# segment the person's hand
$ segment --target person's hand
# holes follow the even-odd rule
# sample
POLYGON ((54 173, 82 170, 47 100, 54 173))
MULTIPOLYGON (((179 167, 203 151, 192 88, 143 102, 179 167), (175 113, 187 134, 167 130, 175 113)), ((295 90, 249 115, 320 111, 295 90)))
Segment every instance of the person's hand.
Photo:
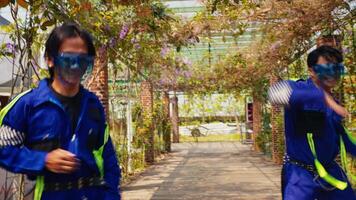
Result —
POLYGON ((56 173, 61 173, 68 174, 73 172, 78 169, 80 165, 80 161, 75 157, 75 155, 68 151, 61 149, 57 149, 52 151, 47 154, 45 164, 46 168, 50 171, 56 173))
POLYGON ((323 92, 325 93, 325 101, 328 107, 329 107, 336 112, 336 113, 345 118, 346 117, 349 115, 349 112, 343 107, 335 102, 335 101, 327 92, 323 92))

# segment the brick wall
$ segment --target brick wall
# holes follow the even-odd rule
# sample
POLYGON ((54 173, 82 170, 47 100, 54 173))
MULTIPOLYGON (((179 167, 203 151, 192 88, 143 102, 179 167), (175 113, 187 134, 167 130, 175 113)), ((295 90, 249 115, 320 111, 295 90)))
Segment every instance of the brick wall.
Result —
POLYGON ((101 54, 102 55, 97 56, 92 74, 92 79, 88 82, 87 87, 90 91, 94 92, 98 97, 103 105, 106 113, 106 118, 109 119, 109 114, 108 116, 109 110, 109 104, 108 99, 109 95, 108 88, 108 76, 107 59, 107 55, 105 51, 101 54))
POLYGON ((284 121, 282 109, 281 107, 273 106, 272 107, 271 115, 272 131, 272 158, 275 163, 280 164, 282 163, 284 152, 284 125, 283 127, 284 121))
MULTIPOLYGON (((140 99, 143 110, 146 116, 147 117, 151 119, 152 118, 153 108, 153 88, 151 83, 147 81, 143 81, 141 84, 141 88, 140 99)), ((154 162, 154 135, 153 124, 151 124, 151 126, 146 134, 148 134, 147 138, 145 151, 145 159, 146 163, 151 164, 154 162)))
MULTIPOLYGON (((165 116, 167 123, 168 123, 170 119, 170 101, 168 92, 162 92, 162 98, 164 109, 164 113, 167 115, 165 116)), ((164 133, 164 134, 163 138, 164 142, 165 151, 170 152, 171 150, 171 129, 167 131, 169 132, 164 133)))
MULTIPOLYGON (((272 134, 271 133, 272 139, 272 150, 271 148, 272 154, 272 158, 275 163, 280 164, 282 163, 284 151, 284 121, 282 108, 278 106, 272 106, 271 114, 272 134)), ((270 85, 272 85, 278 81, 276 77, 272 76, 270 80, 270 85)))
POLYGON ((254 150, 259 152, 261 151, 258 146, 256 142, 257 135, 258 136, 261 132, 262 124, 262 104, 260 99, 256 97, 254 97, 253 100, 253 136, 254 146, 254 150))
POLYGON ((178 104, 178 98, 175 96, 171 98, 172 108, 172 114, 171 118, 172 122, 173 142, 174 143, 179 143, 179 121, 178 104))

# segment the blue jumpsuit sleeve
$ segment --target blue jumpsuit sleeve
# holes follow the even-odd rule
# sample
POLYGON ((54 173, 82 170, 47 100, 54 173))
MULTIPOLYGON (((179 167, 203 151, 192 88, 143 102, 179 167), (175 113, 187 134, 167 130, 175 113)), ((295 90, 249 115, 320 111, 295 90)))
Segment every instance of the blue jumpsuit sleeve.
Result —
POLYGON ((109 190, 107 194, 107 198, 105 199, 115 200, 120 199, 120 193, 119 184, 121 176, 121 171, 119 167, 117 158, 113 144, 111 139, 110 137, 104 148, 103 154, 104 164, 104 178, 109 187, 109 190))
MULTIPOLYGON (((0 149, 0 166, 4 168, 9 171, 16 173, 22 173, 30 175, 36 175, 40 174, 44 171, 45 165, 45 161, 47 153, 38 151, 31 150, 22 144, 21 146, 8 146, 0 149)), ((24 96, 18 100, 15 104, 6 115, 3 120, 3 125, 10 127, 15 130, 25 133, 25 138, 28 133, 27 130, 27 120, 29 116, 30 107, 26 101, 24 96)))
POLYGON ((292 81, 288 81, 292 89, 292 92, 289 100, 289 104, 291 107, 295 107, 301 110, 309 110, 325 112, 327 107, 325 100, 325 95, 323 91, 323 90, 313 86, 311 87, 307 87, 297 82, 292 81))

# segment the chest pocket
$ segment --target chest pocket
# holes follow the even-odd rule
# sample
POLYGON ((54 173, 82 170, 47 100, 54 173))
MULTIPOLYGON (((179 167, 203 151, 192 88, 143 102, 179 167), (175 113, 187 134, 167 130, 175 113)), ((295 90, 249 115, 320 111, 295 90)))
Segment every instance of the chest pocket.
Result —
POLYGON ((301 111, 297 111, 296 115, 297 121, 296 125, 297 133, 303 136, 307 135, 307 133, 313 133, 314 137, 320 136, 324 131, 326 123, 326 115, 325 113, 320 111, 306 110, 299 110, 301 111))
POLYGON ((31 112, 31 117, 29 121, 28 127, 28 133, 30 133, 26 139, 27 146, 32 149, 37 150, 46 151, 50 151, 60 147, 60 135, 65 133, 67 131, 67 127, 61 110, 54 105, 50 103, 44 103, 44 104, 34 107, 31 112))
POLYGON ((89 107, 88 112, 87 110, 88 124, 87 123, 88 130, 87 146, 90 151, 94 150, 99 148, 101 143, 102 143, 102 137, 99 136, 104 134, 99 132, 102 131, 103 131, 101 127, 104 123, 102 119, 101 113, 99 109, 96 107, 89 107))

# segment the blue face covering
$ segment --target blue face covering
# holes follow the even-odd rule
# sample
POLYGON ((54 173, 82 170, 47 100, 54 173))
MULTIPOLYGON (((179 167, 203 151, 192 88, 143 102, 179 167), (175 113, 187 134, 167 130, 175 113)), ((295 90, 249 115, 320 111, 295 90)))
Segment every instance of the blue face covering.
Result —
POLYGON ((339 80, 341 76, 345 74, 345 68, 343 64, 341 63, 329 63, 325 64, 317 64, 313 66, 312 67, 314 71, 317 75, 320 81, 323 81, 331 79, 338 80, 339 80))
POLYGON ((64 81, 68 83, 73 84, 80 82, 84 75, 86 74, 90 74, 92 71, 94 63, 94 57, 92 56, 88 56, 87 54, 71 53, 60 53, 60 54, 54 57, 55 70, 56 70, 60 78, 64 81))

